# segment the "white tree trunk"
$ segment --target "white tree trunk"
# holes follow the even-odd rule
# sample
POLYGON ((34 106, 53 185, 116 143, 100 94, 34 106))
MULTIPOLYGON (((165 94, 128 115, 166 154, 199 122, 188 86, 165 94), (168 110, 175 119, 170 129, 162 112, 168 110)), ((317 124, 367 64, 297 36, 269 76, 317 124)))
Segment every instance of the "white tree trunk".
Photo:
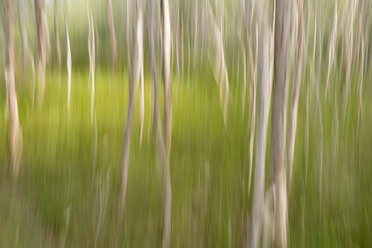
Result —
POLYGON ((171 200, 172 196, 171 189, 171 183, 169 163, 170 155, 171 144, 172 128, 172 100, 171 69, 170 58, 171 60, 171 31, 170 20, 169 5, 168 0, 161 0, 162 33, 163 69, 164 97, 164 123, 165 137, 164 135, 165 143, 166 160, 169 162, 164 164, 164 187, 165 191, 164 206, 164 226, 162 246, 163 248, 167 248, 170 246, 171 230, 171 200))
POLYGON ((39 81, 38 89, 38 93, 39 105, 41 105, 43 101, 45 88, 45 71, 46 63, 49 57, 50 46, 49 39, 49 34, 46 15, 44 5, 44 0, 35 0, 36 23, 37 29, 37 65, 38 83, 39 81))
POLYGON ((89 13, 89 9, 88 12, 88 22, 89 26, 88 41, 89 62, 90 73, 91 89, 91 112, 90 110, 91 116, 91 121, 93 121, 94 105, 95 85, 95 38, 94 25, 92 13, 89 13))
POLYGON ((286 153, 286 125, 288 96, 289 74, 289 55, 290 33, 290 21, 289 23, 290 8, 289 1, 283 0, 277 0, 275 4, 276 11, 275 16, 275 42, 273 96, 272 121, 272 165, 275 189, 275 209, 274 213, 275 223, 275 243, 277 247, 287 247, 288 212, 287 205, 287 191, 285 159, 286 153))
POLYGON ((110 34, 110 40, 112 56, 112 62, 114 69, 115 70, 116 70, 117 62, 117 50, 116 39, 113 14, 112 6, 112 2, 111 0, 107 0, 108 8, 108 18, 110 34))
POLYGON ((224 47, 223 42, 222 33, 213 14, 211 5, 207 0, 209 18, 211 22, 215 48, 216 59, 214 68, 214 75, 216 82, 220 87, 219 91, 220 95, 220 105, 223 115, 224 121, 225 127, 227 123, 227 115, 229 99, 230 94, 229 89, 228 73, 226 64, 225 59, 224 47))
POLYGON ((264 202, 266 153, 267 139, 268 125, 271 91, 271 87, 270 50, 270 33, 267 16, 261 12, 262 6, 259 6, 258 21, 259 28, 258 39, 257 70, 258 82, 258 111, 255 159, 255 174, 253 198, 252 217, 251 240, 250 247, 256 248, 260 246, 260 242, 262 229, 264 202))
POLYGON ((120 212, 121 216, 123 214, 125 205, 127 183, 128 179, 129 160, 130 150, 130 144, 132 132, 133 122, 135 107, 135 98, 136 84, 140 77, 141 70, 143 63, 143 22, 142 11, 139 6, 136 27, 136 41, 133 56, 132 66, 130 75, 129 84, 129 98, 128 113, 126 129, 124 139, 122 158, 122 168, 121 189, 120 212))
POLYGON ((302 74, 305 52, 305 33, 303 19, 303 0, 298 0, 295 3, 295 10, 297 14, 294 18, 294 22, 295 28, 294 27, 295 51, 295 56, 293 66, 292 96, 291 99, 290 120, 288 146, 288 165, 289 185, 291 184, 291 180, 292 176, 294 155, 296 134, 297 122, 297 117, 299 96, 302 82, 302 74))
POLYGON ((22 148, 22 135, 20 126, 19 122, 18 111, 18 107, 14 75, 14 46, 13 23, 13 13, 12 0, 6 0, 6 59, 5 78, 7 93, 7 104, 9 116, 9 153, 12 176, 16 177, 18 173, 20 163, 22 148))
POLYGON ((61 53, 60 48, 59 33, 58 16, 58 1, 60 0, 54 0, 54 29, 55 33, 56 51, 56 57, 58 70, 62 69, 61 68, 61 53))
POLYGON ((66 40, 66 46, 67 58, 66 56, 67 62, 67 112, 69 113, 70 106, 71 88, 71 52, 69 35, 68 26, 66 15, 66 12, 65 14, 65 22, 66 40))

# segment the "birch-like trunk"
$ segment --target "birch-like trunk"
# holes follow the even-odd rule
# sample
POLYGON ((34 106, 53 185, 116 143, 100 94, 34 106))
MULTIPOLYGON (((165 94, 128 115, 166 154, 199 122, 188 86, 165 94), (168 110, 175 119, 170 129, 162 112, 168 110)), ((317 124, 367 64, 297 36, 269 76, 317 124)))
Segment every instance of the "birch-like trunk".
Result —
POLYGON ((261 32, 258 32, 257 67, 257 72, 258 86, 257 90, 258 94, 258 112, 256 141, 255 162, 254 193, 253 191, 252 221, 250 247, 256 248, 260 246, 263 219, 265 182, 265 175, 266 153, 268 126, 270 104, 272 72, 270 64, 270 37, 271 35, 266 13, 263 12, 261 4, 258 7, 258 28, 261 32))
POLYGON ((19 19, 19 26, 21 45, 21 50, 22 70, 23 74, 25 70, 26 54, 28 54, 28 46, 27 39, 26 35, 27 35, 25 24, 25 3, 21 0, 18 1, 19 19))
POLYGON ((289 126, 288 153, 288 168, 289 184, 290 186, 292 176, 294 155, 296 134, 297 122, 297 117, 299 96, 302 82, 302 74, 305 52, 305 34, 303 18, 303 0, 298 0, 295 3, 295 11, 294 22, 295 56, 293 66, 292 94, 291 101, 290 115, 289 126))
POLYGON ((18 173, 20 163, 22 148, 22 135, 20 126, 19 122, 18 111, 18 106, 16 92, 14 70, 14 62, 15 58, 14 53, 14 44, 13 21, 13 11, 12 0, 7 0, 6 3, 6 57, 5 78, 7 93, 7 104, 9 116, 9 157, 12 175, 14 177, 16 177, 18 173))
POLYGON ((67 70, 67 111, 69 114, 70 105, 71 87, 71 52, 69 35, 67 19, 66 14, 65 12, 65 23, 66 41, 66 50, 67 56, 66 54, 67 70))
POLYGON ((60 71, 61 67, 61 55, 60 46, 59 33, 58 16, 58 1, 60 0, 54 0, 54 27, 55 35, 56 53, 56 57, 58 70, 60 71))
MULTIPOLYGON (((245 43, 247 54, 248 52, 249 70, 250 77, 249 84, 249 171, 248 188, 248 192, 250 192, 251 184, 252 173, 253 163, 254 141, 255 134, 256 114, 256 104, 257 74, 257 65, 254 61, 253 56, 253 52, 251 35, 253 32, 252 30, 251 19, 253 15, 253 5, 248 0, 246 4, 244 0, 243 5, 244 13, 243 18, 245 30, 245 43)), ((257 29, 256 31, 256 60, 257 58, 258 45, 257 38, 257 29)), ((243 104, 245 104, 245 88, 243 94, 243 104)))
POLYGON ((344 94, 345 92, 345 98, 344 103, 345 101, 344 110, 344 116, 343 120, 346 120, 346 115, 349 97, 349 93, 351 86, 351 75, 353 55, 354 37, 354 23, 356 10, 357 0, 351 0, 347 1, 347 5, 344 9, 343 21, 344 27, 343 34, 344 32, 343 46, 344 44, 343 51, 343 58, 346 68, 345 89, 344 94))
POLYGON ((325 95, 327 98, 328 87, 329 89, 329 84, 330 74, 333 68, 335 56, 336 48, 337 31, 338 17, 337 7, 337 3, 336 1, 334 17, 331 35, 329 40, 328 49, 328 62, 327 75, 326 82, 325 95))
POLYGON ((45 88, 45 69, 47 60, 48 60, 50 48, 49 38, 49 34, 46 15, 44 5, 44 0, 35 0, 36 25, 37 29, 37 63, 38 85, 38 97, 39 105, 41 105, 43 101, 45 88))
POLYGON ((272 114, 272 162, 272 171, 275 188, 275 208, 274 213, 275 225, 275 245, 278 247, 287 247, 288 212, 287 203, 287 191, 285 159, 286 153, 286 124, 288 96, 289 68, 290 28, 289 16, 290 14, 290 6, 289 1, 283 0, 277 0, 275 4, 276 11, 275 16, 274 72, 272 114))
POLYGON ((227 115, 229 99, 230 94, 229 89, 228 73, 225 58, 224 48, 222 34, 221 30, 217 24, 217 22, 212 10, 211 4, 207 0, 208 8, 207 10, 209 15, 209 19, 211 23, 215 47, 215 52, 216 56, 215 59, 216 59, 214 68, 214 75, 216 82, 220 87, 219 91, 220 97, 220 106, 222 111, 225 127, 227 123, 227 115))
POLYGON ((136 41, 133 56, 132 66, 129 81, 129 98, 128 111, 127 122, 123 145, 122 161, 121 190, 121 196, 119 209, 121 217, 123 215, 124 211, 126 196, 126 192, 128 177, 130 146, 132 131, 134 114, 135 108, 135 104, 136 84, 140 78, 141 70, 143 63, 143 20, 141 7, 139 7, 138 11, 136 27, 136 41))
POLYGON ((169 5, 168 0, 161 0, 161 6, 162 32, 162 48, 163 56, 162 54, 163 69, 164 97, 164 129, 165 133, 164 138, 165 142, 165 150, 167 163, 165 163, 163 171, 165 196, 164 199, 164 225, 162 245, 163 248, 167 248, 170 246, 171 230, 171 197, 172 199, 171 187, 170 168, 169 164, 171 144, 172 128, 172 100, 171 69, 171 65, 170 61, 171 57, 171 31, 170 20, 169 5))
POLYGON ((90 75, 91 89, 91 112, 90 110, 91 116, 91 121, 93 121, 94 105, 95 85, 95 38, 94 25, 92 13, 91 11, 90 14, 88 9, 88 23, 89 27, 88 38, 88 42, 89 62, 90 75))
POLYGON ((116 70, 117 62, 117 48, 115 31, 113 13, 112 6, 112 2, 111 0, 107 0, 108 8, 108 19, 110 35, 110 39, 112 58, 112 62, 114 69, 115 70, 116 70))

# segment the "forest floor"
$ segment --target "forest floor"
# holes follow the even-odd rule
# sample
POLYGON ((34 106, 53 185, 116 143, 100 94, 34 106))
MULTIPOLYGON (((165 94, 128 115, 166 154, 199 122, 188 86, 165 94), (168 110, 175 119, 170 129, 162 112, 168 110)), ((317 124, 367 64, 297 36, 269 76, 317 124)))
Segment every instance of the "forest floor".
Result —
MULTIPOLYGON (((0 247, 124 247, 160 247, 162 238, 163 218, 162 168, 154 145, 154 133, 152 129, 152 81, 150 77, 145 79, 145 122, 143 143, 139 144, 139 90, 137 90, 136 111, 130 155, 129 178, 125 214, 122 223, 118 217, 118 201, 120 185, 123 138, 127 115, 128 93, 128 80, 125 74, 98 71, 96 77, 95 104, 95 118, 90 117, 90 88, 88 72, 75 72, 72 77, 70 112, 67 113, 67 94, 66 77, 53 73, 47 74, 45 97, 42 106, 32 104, 32 86, 28 83, 20 83, 17 88, 20 121, 23 134, 23 152, 18 178, 10 180, 8 168, 8 145, 5 85, 1 79, 0 95, 0 247)), ((246 243, 251 210, 252 187, 248 190, 249 167, 248 114, 248 93, 244 111, 241 102, 241 89, 233 86, 228 118, 225 127, 219 103, 219 89, 212 78, 206 76, 185 82, 175 78, 173 82, 173 125, 170 161, 171 170, 172 206, 171 247, 241 247, 246 243)), ((303 85, 300 100, 294 166, 293 181, 289 189, 289 238, 291 247, 372 247, 372 128, 372 94, 365 94, 361 119, 358 126, 358 100, 355 86, 351 92, 346 110, 342 93, 332 93, 326 101, 321 90, 323 141, 322 147, 315 88, 310 95, 309 129, 308 143, 306 136, 306 91, 309 84, 309 79, 303 85), (334 94, 338 100, 336 106, 334 94)), ((270 185, 270 126, 266 165, 266 190, 270 185)))

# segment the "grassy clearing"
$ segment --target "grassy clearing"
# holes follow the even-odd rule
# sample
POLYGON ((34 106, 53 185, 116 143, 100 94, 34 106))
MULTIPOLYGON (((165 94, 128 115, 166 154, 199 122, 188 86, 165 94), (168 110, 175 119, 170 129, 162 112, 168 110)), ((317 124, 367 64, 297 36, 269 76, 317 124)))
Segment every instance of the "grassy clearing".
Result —
MULTIPOLYGON (((139 147, 139 129, 138 100, 132 141, 125 223, 117 223, 117 201, 120 185, 120 168, 123 134, 127 113, 128 92, 127 75, 99 71, 96 78, 97 155, 94 159, 95 127, 90 118, 90 93, 88 73, 74 73, 72 79, 71 113, 67 114, 65 76, 59 77, 54 73, 47 75, 45 98, 43 107, 32 106, 29 84, 18 88, 19 111, 23 134, 23 153, 19 176, 15 182, 9 180, 7 164, 7 124, 5 110, 5 88, 2 82, 0 89, 0 180, 0 247, 52 247, 64 245, 71 247, 97 246, 102 247, 160 247, 162 235, 162 196, 161 171, 153 144, 152 119, 152 78, 145 78, 145 124, 143 145, 139 147)), ((242 247, 246 238, 246 225, 250 212, 250 196, 248 190, 248 112, 242 115, 239 90, 234 88, 227 128, 225 128, 219 104, 218 88, 211 77, 204 76, 189 84, 173 79, 173 128, 171 158, 172 202, 172 247, 242 247)), ((343 104, 339 105, 339 130, 337 156, 333 157, 335 124, 333 118, 336 107, 333 101, 322 101, 324 136, 323 168, 321 202, 319 194, 319 129, 315 104, 315 93, 311 97, 309 159, 307 164, 305 150, 306 90, 301 91, 294 169, 294 181, 289 193, 289 219, 290 243, 292 247, 372 247, 372 235, 372 133, 368 124, 372 122, 372 102, 369 96, 364 97, 364 116, 357 134, 357 97, 354 89, 346 116, 346 121, 342 122, 343 104)), ((270 182, 270 166, 267 167, 267 182, 270 182)), ((270 161, 270 142, 268 142, 268 165, 270 161)), ((340 90, 339 103, 344 98, 340 90)))

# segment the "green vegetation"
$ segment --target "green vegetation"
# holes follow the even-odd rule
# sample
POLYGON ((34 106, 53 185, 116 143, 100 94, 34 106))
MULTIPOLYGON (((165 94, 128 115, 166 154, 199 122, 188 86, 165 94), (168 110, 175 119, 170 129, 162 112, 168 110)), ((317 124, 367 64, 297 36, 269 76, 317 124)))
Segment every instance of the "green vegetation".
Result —
MULTIPOLYGON (((136 101, 136 113, 131 150, 126 209, 123 223, 118 222, 118 203, 120 184, 122 146, 124 126, 126 122, 128 98, 128 78, 126 74, 98 71, 96 77, 96 94, 95 103, 97 138, 97 151, 95 156, 95 125, 90 118, 90 89, 88 72, 76 72, 72 75, 71 108, 68 116, 66 102, 66 76, 59 77, 57 73, 47 73, 45 99, 42 107, 32 106, 30 81, 19 82, 18 93, 19 113, 23 134, 23 155, 18 177, 13 181, 9 178, 5 83, 1 80, 0 93, 0 235, 0 247, 55 247, 64 245, 70 247, 157 247, 161 245, 163 226, 161 166, 155 149, 152 125, 152 81, 148 73, 145 82, 145 124, 143 145, 139 146, 139 100, 136 101)), ((248 190, 248 107, 242 116, 239 83, 232 82, 232 98, 227 125, 225 128, 219 102, 219 90, 210 74, 205 73, 193 81, 173 79, 173 128, 170 164, 172 185, 172 222, 171 247, 242 247, 247 238, 247 224, 251 210, 250 196, 248 190)), ((372 247, 372 132, 369 125, 372 121, 372 99, 364 96, 364 109, 358 132, 357 119, 358 103, 355 86, 352 91, 347 111, 339 104, 337 152, 334 157, 335 119, 335 105, 333 100, 325 100, 321 93, 324 134, 321 203, 319 199, 319 129, 315 101, 315 87, 310 99, 308 164, 306 160, 306 90, 301 91, 294 166, 293 184, 289 189, 289 238, 291 247, 372 247)), ((267 157, 267 187, 270 177, 270 157, 267 157)), ((338 102, 343 104, 343 95, 340 90, 338 102)), ((308 78, 304 83, 304 89, 311 84, 308 78)), ((371 92, 368 84, 364 92, 371 92)), ((270 141, 268 144, 268 156, 270 156, 270 141)))

